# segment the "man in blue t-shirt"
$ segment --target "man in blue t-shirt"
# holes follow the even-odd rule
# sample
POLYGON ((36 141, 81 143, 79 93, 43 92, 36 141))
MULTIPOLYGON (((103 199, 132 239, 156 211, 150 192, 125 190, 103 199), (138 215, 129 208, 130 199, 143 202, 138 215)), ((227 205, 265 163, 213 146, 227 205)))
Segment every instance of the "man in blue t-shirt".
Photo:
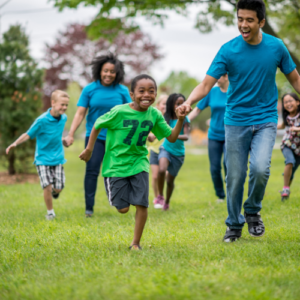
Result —
POLYGON ((66 144, 62 137, 67 117, 65 114, 69 103, 69 98, 68 94, 60 90, 56 90, 51 95, 51 108, 37 118, 26 133, 22 134, 19 138, 6 149, 6 154, 7 154, 18 145, 30 139, 36 138, 36 144, 34 164, 36 165, 41 185, 44 191, 44 198, 47 209, 46 220, 52 220, 55 216, 53 205, 52 198, 57 199, 65 184, 65 177, 63 165, 66 161, 64 155, 63 142, 66 147, 66 144))
POLYGON ((223 181, 221 168, 222 154, 224 157, 224 171, 226 175, 225 152, 225 135, 224 120, 225 108, 227 100, 227 92, 229 84, 228 75, 224 74, 217 82, 218 86, 214 87, 204 99, 200 102, 197 105, 189 115, 191 121, 199 115, 205 108, 210 107, 211 111, 211 115, 210 126, 208 132, 208 152, 210 164, 210 168, 211 176, 214 186, 216 195, 218 197, 217 202, 224 202, 225 196, 224 186, 223 181))
POLYGON ((287 49, 281 40, 272 36, 262 33, 261 29, 265 23, 265 3, 261 0, 240 0, 237 4, 238 29, 242 34, 222 46, 212 63, 202 83, 196 87, 187 100, 181 107, 183 111, 191 111, 190 105, 204 98, 222 75, 228 73, 230 83, 227 94, 227 101, 224 121, 225 125, 226 161, 227 173, 227 199, 228 217, 226 221, 227 228, 224 238, 225 243, 237 240, 241 236, 244 223, 248 222, 248 230, 251 236, 259 237, 264 234, 265 228, 260 215, 261 205, 270 172, 270 164, 272 151, 275 141, 276 133, 278 93, 275 81, 276 73, 278 66, 296 91, 300 94, 300 77, 287 49), (241 213, 245 179, 246 179, 248 159, 250 153, 249 189, 248 197, 244 204, 244 217, 241 213))

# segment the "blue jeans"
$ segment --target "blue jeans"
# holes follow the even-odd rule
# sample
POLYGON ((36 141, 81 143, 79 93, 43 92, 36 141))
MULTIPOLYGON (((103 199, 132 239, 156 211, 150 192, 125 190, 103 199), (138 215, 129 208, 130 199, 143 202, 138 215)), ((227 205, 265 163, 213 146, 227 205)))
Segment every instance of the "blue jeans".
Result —
MULTIPOLYGON (((86 209, 86 213, 92 214, 95 201, 95 197, 97 186, 97 182, 100 170, 101 163, 102 163, 105 152, 105 140, 101 140, 97 139, 95 144, 93 153, 91 158, 86 164, 86 170, 84 182, 85 196, 86 209)), ((89 138, 90 137, 86 137, 85 142, 85 146, 86 148, 89 138)))
POLYGON ((293 166, 292 172, 290 180, 293 180, 294 176, 295 173, 300 164, 300 156, 296 155, 291 149, 285 146, 282 150, 283 155, 285 158, 285 164, 292 164, 293 166))
POLYGON ((210 163, 210 168, 211 176, 214 186, 217 198, 224 199, 225 197, 224 187, 223 180, 221 170, 221 163, 223 152, 224 154, 223 163, 225 175, 226 176, 225 154, 225 141, 221 141, 213 140, 209 139, 208 144, 208 152, 210 163))
POLYGON ((244 204, 244 212, 251 214, 258 213, 262 207, 261 202, 263 198, 270 173, 270 165, 272 152, 275 142, 277 127, 276 123, 269 122, 269 123, 247 126, 235 126, 225 125, 226 156, 227 178, 226 176, 227 194, 227 202, 228 216, 225 222, 227 226, 233 229, 242 229, 245 222, 245 218, 241 213, 244 189, 244 185, 247 173, 248 157, 250 153, 250 163, 249 182, 248 197, 244 204))

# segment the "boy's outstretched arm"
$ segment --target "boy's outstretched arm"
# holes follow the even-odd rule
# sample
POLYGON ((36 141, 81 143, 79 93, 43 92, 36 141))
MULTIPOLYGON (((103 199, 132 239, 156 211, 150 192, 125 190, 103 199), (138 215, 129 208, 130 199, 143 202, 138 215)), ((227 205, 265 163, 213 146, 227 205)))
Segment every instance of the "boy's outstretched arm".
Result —
POLYGON ((166 137, 166 138, 169 142, 173 143, 177 140, 182 128, 184 121, 185 117, 188 113, 188 111, 184 111, 181 109, 179 108, 182 106, 180 106, 176 108, 176 113, 178 120, 175 126, 172 130, 172 132, 170 136, 166 137))
POLYGON ((28 140, 29 139, 30 139, 29 135, 26 133, 23 134, 13 143, 8 147, 7 146, 6 153, 7 154, 8 154, 10 150, 14 148, 18 145, 28 140))
POLYGON ((88 162, 90 159, 91 158, 95 143, 99 134, 101 130, 101 128, 97 130, 96 130, 94 126, 89 137, 89 140, 85 150, 79 155, 79 157, 80 159, 86 161, 84 162, 88 162))
POLYGON ((188 113, 192 111, 191 105, 199 101, 205 97, 210 91, 217 81, 217 79, 209 75, 206 75, 204 79, 192 92, 186 101, 180 106, 183 111, 187 110, 187 114, 188 113))

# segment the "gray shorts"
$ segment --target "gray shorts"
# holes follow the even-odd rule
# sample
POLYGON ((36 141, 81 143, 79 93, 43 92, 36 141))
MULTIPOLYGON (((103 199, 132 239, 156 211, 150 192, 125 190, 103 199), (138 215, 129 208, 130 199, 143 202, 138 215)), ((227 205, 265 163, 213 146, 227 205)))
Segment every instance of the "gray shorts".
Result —
POLYGON ((149 158, 150 165, 159 165, 158 154, 159 156, 159 154, 151 150, 150 151, 150 160, 149 158))
POLYGON ((160 147, 160 152, 158 156, 158 158, 159 160, 164 157, 168 159, 169 162, 168 171, 173 177, 175 177, 177 176, 180 169, 183 164, 185 156, 175 156, 173 155, 167 151, 162 147, 160 147))
POLYGON ((144 171, 135 175, 127 177, 105 177, 104 180, 105 187, 109 202, 111 206, 115 206, 119 210, 128 207, 131 205, 138 205, 146 207, 150 206, 149 205, 149 173, 144 171))

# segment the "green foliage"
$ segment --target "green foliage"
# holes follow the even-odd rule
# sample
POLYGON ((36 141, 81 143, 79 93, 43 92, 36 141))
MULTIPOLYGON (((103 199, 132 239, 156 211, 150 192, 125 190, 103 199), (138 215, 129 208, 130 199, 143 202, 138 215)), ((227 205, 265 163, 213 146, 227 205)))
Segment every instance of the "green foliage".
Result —
MULTIPOLYGON (((1 130, 0 143, 0 155, 5 155, 5 148, 9 145, 28 129, 35 119, 41 113, 41 95, 38 90, 41 86, 43 73, 37 66, 34 60, 30 57, 29 50, 29 42, 24 30, 19 24, 15 26, 11 26, 7 32, 3 34, 3 40, 0 46, 0 103, 1 107, 0 114, 0 126, 1 130)), ((7 156, 8 169, 11 175, 17 171, 23 172, 28 171, 28 158, 32 157, 34 152, 34 143, 31 141, 22 146, 15 149, 7 156), (18 166, 17 170, 15 164, 18 160, 18 166)))
MULTIPOLYGON (((283 184, 282 173, 284 166, 284 159, 279 149, 274 151, 271 166, 271 175, 264 197, 262 215, 266 228, 266 234, 261 238, 250 237, 245 223, 242 238, 234 244, 224 244, 222 240, 226 228, 224 221, 227 215, 226 203, 217 204, 211 179, 207 155, 191 155, 188 148, 184 164, 175 182, 176 187, 171 200, 169 212, 154 209, 152 204, 153 194, 151 188, 149 214, 141 244, 144 249, 140 252, 128 251, 133 235, 135 207, 131 207, 129 213, 124 215, 117 213, 116 209, 109 206, 103 183, 99 178, 94 217, 89 219, 84 218, 83 183, 85 164, 77 158, 83 147, 83 140, 66 150, 66 186, 59 199, 53 203, 57 219, 48 223, 44 218, 46 211, 43 199, 43 192, 39 184, 26 184, 0 187, 1 220, 0 225, 1 238, 0 249, 0 300, 18 299, 43 300, 53 299, 76 300, 204 300, 299 300, 300 290, 300 267, 299 246, 300 210, 299 206, 300 190, 299 179, 300 171, 297 172, 290 199, 282 204, 278 190, 283 184)), ((247 199, 247 186, 243 198, 247 199)))
MULTIPOLYGON (((189 76, 188 73, 183 71, 177 72, 172 71, 168 77, 164 82, 159 85, 158 89, 159 93, 171 94, 172 93, 181 93, 187 98, 196 86, 200 83, 198 79, 189 76)), ((196 127, 202 129, 200 130, 207 131, 207 126, 206 121, 209 119, 211 114, 210 109, 206 109, 192 121, 192 127, 196 127)))

